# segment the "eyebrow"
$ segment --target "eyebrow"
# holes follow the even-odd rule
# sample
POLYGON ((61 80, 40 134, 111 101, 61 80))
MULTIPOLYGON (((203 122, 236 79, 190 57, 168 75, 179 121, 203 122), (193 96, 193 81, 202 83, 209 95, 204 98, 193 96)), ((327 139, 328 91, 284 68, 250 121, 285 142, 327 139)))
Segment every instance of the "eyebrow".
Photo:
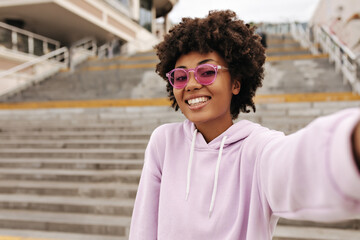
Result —
MULTIPOLYGON (((213 59, 205 59, 203 60, 199 62, 198 62, 197 66, 203 64, 207 63, 208 62, 212 61, 217 62, 213 59)), ((175 67, 178 68, 186 68, 186 66, 177 66, 179 67, 175 67)))

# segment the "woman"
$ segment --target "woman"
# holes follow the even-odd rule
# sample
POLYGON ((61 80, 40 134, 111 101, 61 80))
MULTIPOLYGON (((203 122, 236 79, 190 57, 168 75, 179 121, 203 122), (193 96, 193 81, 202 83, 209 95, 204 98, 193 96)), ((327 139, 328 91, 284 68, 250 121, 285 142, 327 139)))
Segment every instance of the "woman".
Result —
POLYGON ((279 217, 300 220, 333 221, 355 218, 360 212, 360 176, 359 109, 348 109, 330 116, 319 118, 297 133, 287 136, 280 132, 270 130, 252 122, 243 120, 233 124, 240 112, 249 112, 248 108, 255 110, 253 99, 256 89, 262 85, 265 57, 264 50, 258 35, 254 34, 254 29, 240 21, 232 11, 212 11, 206 18, 184 19, 166 35, 163 42, 156 46, 160 62, 157 66, 157 73, 167 81, 167 90, 174 109, 180 109, 187 119, 184 123, 166 124, 159 127, 153 132, 146 151, 144 165, 134 209, 130 231, 130 239, 189 240, 234 240, 270 240, 279 217))

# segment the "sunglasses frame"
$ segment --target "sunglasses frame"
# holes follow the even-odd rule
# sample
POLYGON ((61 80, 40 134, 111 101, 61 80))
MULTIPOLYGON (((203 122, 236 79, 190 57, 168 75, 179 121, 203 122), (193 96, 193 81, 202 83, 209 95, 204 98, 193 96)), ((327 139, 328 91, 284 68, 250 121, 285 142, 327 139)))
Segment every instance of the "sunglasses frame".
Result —
POLYGON ((177 89, 181 89, 185 88, 188 83, 190 79, 189 73, 194 71, 194 75, 195 79, 199 84, 204 85, 208 85, 212 84, 215 80, 217 76, 218 70, 225 69, 225 70, 229 69, 225 67, 220 65, 206 64, 202 64, 200 65, 199 65, 195 68, 190 69, 182 68, 176 68, 167 73, 166 74, 166 78, 167 76, 168 80, 173 87, 177 89), (215 70, 215 74, 213 79, 211 82, 207 83, 202 83, 202 82, 198 80, 197 71, 200 67, 204 67, 202 66, 210 66, 215 70), (170 79, 171 74, 176 70, 180 70, 185 72, 186 73, 187 79, 183 86, 179 87, 175 87, 175 86, 170 79))

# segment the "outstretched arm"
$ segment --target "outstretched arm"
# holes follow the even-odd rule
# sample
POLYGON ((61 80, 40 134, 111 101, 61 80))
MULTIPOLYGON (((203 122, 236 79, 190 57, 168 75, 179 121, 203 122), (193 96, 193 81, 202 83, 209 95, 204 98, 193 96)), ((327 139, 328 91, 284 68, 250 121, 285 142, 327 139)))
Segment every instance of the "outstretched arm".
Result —
POLYGON ((281 217, 292 219, 318 221, 338 221, 358 217, 360 210, 360 124, 359 119, 360 111, 353 109, 348 109, 325 117, 318 118, 305 128, 293 134, 283 137, 274 138, 265 146, 260 159, 260 169, 261 187, 265 193, 265 197, 274 215, 281 217))

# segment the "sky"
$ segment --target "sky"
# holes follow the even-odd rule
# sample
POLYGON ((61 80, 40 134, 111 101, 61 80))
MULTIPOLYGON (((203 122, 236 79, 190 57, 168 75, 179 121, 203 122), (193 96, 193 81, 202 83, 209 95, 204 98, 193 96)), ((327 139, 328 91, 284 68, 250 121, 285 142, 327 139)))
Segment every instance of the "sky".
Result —
POLYGON ((169 15, 170 20, 174 23, 180 22, 182 17, 203 17, 207 15, 210 10, 215 10, 230 9, 236 12, 239 18, 247 22, 277 22, 300 21, 308 21, 311 17, 319 1, 320 0, 179 0, 169 15))

